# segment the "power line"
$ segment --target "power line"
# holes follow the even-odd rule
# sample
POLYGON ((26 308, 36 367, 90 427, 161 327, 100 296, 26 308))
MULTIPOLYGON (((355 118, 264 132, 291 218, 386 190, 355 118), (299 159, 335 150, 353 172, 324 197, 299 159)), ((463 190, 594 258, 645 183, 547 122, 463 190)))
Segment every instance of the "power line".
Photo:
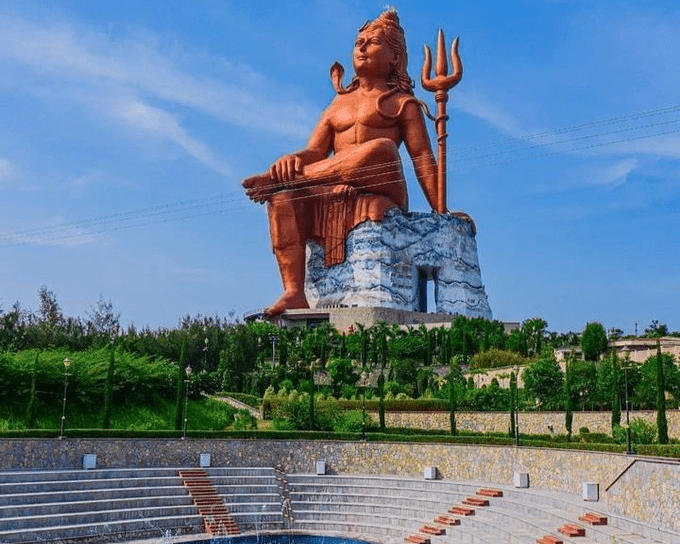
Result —
MULTIPOLYGON (((680 128, 665 131, 635 135, 614 140, 600 141, 596 139, 680 123, 680 117, 586 134, 589 130, 647 119, 656 116, 669 116, 680 111, 680 105, 663 108, 532 133, 478 145, 450 149, 452 170, 459 172, 458 166, 472 165, 473 160, 478 162, 472 168, 503 165, 563 153, 570 153, 679 133, 680 128), (465 154, 485 149, 490 152, 466 157, 465 154), (571 137, 555 140, 550 139, 563 134, 572 134, 571 137), (548 148, 544 153, 525 154, 542 148, 548 148), (565 144, 578 144, 565 150, 565 144), (501 158, 511 153, 515 155, 510 158, 501 158), (502 146, 521 146, 507 149, 502 146)), ((135 228, 174 221, 224 213, 245 208, 249 203, 241 190, 180 201, 85 219, 17 230, 0 234, 0 247, 38 241, 51 242, 60 240, 83 238, 105 232, 135 228), (220 209, 214 210, 217 205, 220 209)), ((369 179, 378 174, 384 176, 402 174, 402 161, 394 161, 358 169, 360 176, 353 181, 369 179)), ((320 195, 300 194, 294 190, 308 185, 314 180, 321 187, 328 178, 321 176, 287 184, 286 189, 290 195, 290 200, 299 200, 313 198, 320 195)), ((362 185, 362 189, 373 188, 396 182, 392 180, 362 185)))

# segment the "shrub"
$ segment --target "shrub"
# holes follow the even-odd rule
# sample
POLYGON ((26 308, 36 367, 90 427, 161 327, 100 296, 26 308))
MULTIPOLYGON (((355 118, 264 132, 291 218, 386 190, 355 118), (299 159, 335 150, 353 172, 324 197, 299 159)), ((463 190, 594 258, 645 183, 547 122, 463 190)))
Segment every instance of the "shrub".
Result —
POLYGON ((249 410, 245 409, 241 409, 234 415, 234 419, 233 430, 242 430, 257 429, 257 419, 251 414, 249 410))
MULTIPOLYGON (((630 427, 631 443, 636 444, 652 444, 656 438, 657 432, 656 425, 641 418, 634 418, 630 423, 630 427)), ((622 444, 626 442, 626 428, 618 424, 613 430, 612 434, 614 439, 617 443, 622 444)))
POLYGON ((343 413, 337 420, 333 429, 335 432, 346 433, 353 433, 362 432, 363 429, 367 430, 375 426, 375 423, 372 419, 369 414, 365 414, 365 425, 364 427, 363 412, 358 410, 354 410, 343 413))
POLYGON ((290 420, 283 418, 274 418, 272 421, 272 427, 271 425, 272 430, 277 431, 295 431, 295 426, 290 420))

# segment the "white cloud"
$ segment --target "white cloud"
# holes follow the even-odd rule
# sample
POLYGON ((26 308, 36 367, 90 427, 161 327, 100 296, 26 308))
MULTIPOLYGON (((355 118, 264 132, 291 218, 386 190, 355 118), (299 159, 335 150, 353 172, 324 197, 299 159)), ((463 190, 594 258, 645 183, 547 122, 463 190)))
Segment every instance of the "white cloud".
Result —
POLYGON ((639 161, 636 159, 631 158, 619 162, 613 165, 607 167, 596 173, 594 177, 590 179, 590 184, 595 185, 608 186, 612 188, 617 187, 625 183, 628 177, 628 175, 638 167, 639 161))
POLYGON ((4 158, 0 157, 0 182, 8 181, 17 175, 17 168, 8 160, 4 158))
POLYGON ((457 91, 456 93, 452 93, 451 100, 452 105, 458 109, 470 115, 478 118, 486 122, 501 132, 514 137, 519 137, 523 134, 516 119, 506 113, 496 106, 485 101, 477 96, 473 96, 463 91, 457 91))
POLYGON ((229 167, 221 161, 217 160, 212 152, 202 143, 189 135, 180 125, 175 116, 163 110, 138 101, 131 101, 118 104, 107 111, 114 117, 123 121, 131 127, 140 129, 148 133, 155 134, 163 138, 174 142, 186 151, 189 155, 226 176, 229 172, 229 167))
POLYGON ((223 174, 228 171, 227 166, 216 159, 207 146, 189 132, 172 112, 183 108, 189 113, 212 117, 222 122, 297 138, 305 136, 314 117, 309 108, 286 96, 285 89, 273 94, 267 86, 266 79, 253 72, 249 67, 235 64, 223 58, 208 59, 177 51, 176 47, 159 45, 158 39, 152 36, 118 38, 72 23, 38 23, 15 17, 7 17, 0 20, 0 62, 11 63, 35 79, 41 89, 47 77, 54 91, 50 98, 63 97, 91 105, 99 104, 99 113, 114 106, 108 116, 153 136, 174 142, 191 156, 223 174), (220 66, 220 80, 199 73, 195 65, 220 66))

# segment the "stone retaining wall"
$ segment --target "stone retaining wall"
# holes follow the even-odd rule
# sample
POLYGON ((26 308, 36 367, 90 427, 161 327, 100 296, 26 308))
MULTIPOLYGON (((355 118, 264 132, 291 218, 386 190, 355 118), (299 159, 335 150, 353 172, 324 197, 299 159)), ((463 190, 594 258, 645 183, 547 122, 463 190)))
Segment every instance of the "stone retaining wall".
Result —
POLYGON ((515 447, 462 445, 320 441, 250 440, 93 439, 5 439, 0 442, 0 470, 35 469, 81 469, 83 454, 96 453, 98 468, 183 466, 198 466, 200 453, 211 453, 213 466, 272 466, 281 464, 288 473, 309 473, 314 471, 316 459, 325 460, 331 472, 342 474, 378 474, 421 478, 426 467, 437 466, 443 478, 459 480, 479 480, 491 484, 512 485, 514 472, 529 472, 532 487, 554 490, 581 496, 583 481, 600 483, 600 497, 610 510, 631 518, 680 532, 680 463, 670 461, 663 463, 621 454, 515 447), (633 460, 635 466, 627 470, 633 460))
MULTIPOLYGON (((386 426, 397 427, 449 430, 449 412, 386 412, 386 426)), ((457 412, 456 418, 457 428, 461 430, 471 430, 483 432, 507 432, 510 425, 508 412, 457 412)), ((519 412, 519 427, 521 433, 548 434, 551 426, 555 434, 566 434, 564 412, 519 412)), ((580 427, 587 427, 591 433, 602 433, 611 434, 611 412, 573 412, 573 434, 578 434, 580 427)), ((669 438, 680 438, 680 410, 667 411, 669 438)), ((630 411, 630 419, 641 418, 656 424, 656 411, 630 411)), ((621 422, 625 424, 627 414, 623 411, 621 422)), ((378 421, 378 412, 372 412, 373 420, 378 421)))

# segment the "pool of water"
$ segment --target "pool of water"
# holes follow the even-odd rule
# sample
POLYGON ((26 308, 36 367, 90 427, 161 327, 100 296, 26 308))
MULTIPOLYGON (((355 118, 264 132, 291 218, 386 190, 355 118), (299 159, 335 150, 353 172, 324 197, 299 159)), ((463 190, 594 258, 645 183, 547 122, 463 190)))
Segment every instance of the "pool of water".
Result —
POLYGON ((182 544, 372 544, 367 541, 347 538, 326 536, 297 534, 260 534, 258 535, 247 535, 227 537, 215 537, 209 540, 198 540, 182 544))

